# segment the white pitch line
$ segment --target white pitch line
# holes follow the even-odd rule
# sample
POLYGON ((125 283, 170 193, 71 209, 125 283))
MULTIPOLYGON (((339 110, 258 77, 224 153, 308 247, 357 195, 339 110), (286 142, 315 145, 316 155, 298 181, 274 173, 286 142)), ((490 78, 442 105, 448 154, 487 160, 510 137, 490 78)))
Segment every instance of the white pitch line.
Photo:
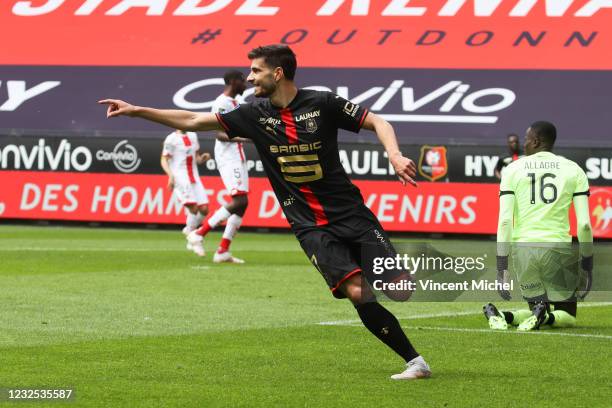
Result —
POLYGON ((467 332, 488 333, 517 334, 546 335, 558 336, 575 337, 596 338, 601 339, 612 340, 612 335, 586 334, 575 333, 559 332, 537 331, 517 331, 482 329, 457 328, 451 327, 416 326, 415 326, 405 327, 406 328, 441 331, 467 332))
MULTIPOLYGON (((461 312, 446 312, 427 314, 420 314, 402 317, 397 317, 398 320, 413 320, 430 318, 441 317, 453 317, 460 316, 479 315, 483 313, 480 311, 463 311, 461 312)), ((341 326, 361 326, 361 320, 355 319, 348 320, 326 321, 315 323, 318 325, 341 326)), ((592 303, 580 304, 577 307, 582 308, 598 307, 607 306, 611 306, 612 302, 596 302, 592 303)))
MULTIPOLYGON (((483 312, 465 311, 466 312, 446 312, 426 314, 422 314, 403 317, 396 317, 400 320, 412 320, 429 318, 440 317, 450 317, 472 315, 477 315, 483 312)), ((351 326, 362 321, 360 320, 351 319, 349 320, 326 321, 317 323, 318 325, 343 326, 342 325, 351 326)))

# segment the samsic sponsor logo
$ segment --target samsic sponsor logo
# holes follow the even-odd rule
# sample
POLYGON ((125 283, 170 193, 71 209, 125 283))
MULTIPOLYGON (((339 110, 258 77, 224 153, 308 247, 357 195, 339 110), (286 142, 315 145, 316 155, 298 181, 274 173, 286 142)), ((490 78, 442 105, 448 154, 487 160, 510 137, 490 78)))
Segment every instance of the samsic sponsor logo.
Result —
MULTIPOLYGON (((66 139, 62 139, 56 146, 48 145, 46 140, 41 138, 38 143, 32 146, 21 144, 10 144, 0 147, 0 169, 67 171, 87 172, 93 163, 94 155, 87 146, 75 146, 66 139)), ((97 150, 94 158, 100 162, 112 162, 116 169, 124 173, 134 172, 141 165, 141 160, 138 156, 138 151, 125 139, 116 144, 112 151, 106 151, 102 149, 97 150)))
POLYGON ((283 145, 270 145, 270 153, 291 153, 306 152, 318 150, 322 148, 322 141, 316 141, 316 142, 308 144, 283 145))
MULTIPOLYGON (((434 89, 424 89, 408 84, 403 79, 397 79, 388 84, 377 85, 358 93, 353 92, 348 86, 340 85, 334 89, 320 85, 307 86, 306 89, 312 89, 333 92, 355 104, 367 104, 370 110, 379 114, 390 122, 453 123, 470 123, 493 124, 499 120, 498 114, 512 106, 517 98, 514 91, 505 87, 477 88, 461 80, 450 80, 434 89), (423 110, 439 112, 423 114, 423 110)), ((173 101, 178 108, 193 110, 207 110, 212 108, 215 99, 224 84, 223 78, 208 78, 185 85, 174 94, 173 101), (196 91, 200 93, 211 86, 211 100, 200 101, 194 100, 191 95, 196 91)), ((243 94, 246 99, 255 92, 252 87, 243 94)))

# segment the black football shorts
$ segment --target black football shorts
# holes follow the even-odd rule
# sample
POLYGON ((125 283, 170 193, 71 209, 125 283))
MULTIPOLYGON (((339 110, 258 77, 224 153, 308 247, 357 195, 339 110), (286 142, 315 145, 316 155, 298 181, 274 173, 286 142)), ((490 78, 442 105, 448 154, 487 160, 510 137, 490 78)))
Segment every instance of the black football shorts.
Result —
POLYGON ((388 257, 396 254, 387 234, 371 211, 363 205, 359 210, 347 217, 323 226, 306 228, 294 232, 302 248, 311 262, 324 278, 334 297, 339 299, 346 298, 345 294, 340 290, 341 285, 352 276, 364 272, 369 276, 372 274, 367 272, 372 268, 371 258, 375 256, 388 257))

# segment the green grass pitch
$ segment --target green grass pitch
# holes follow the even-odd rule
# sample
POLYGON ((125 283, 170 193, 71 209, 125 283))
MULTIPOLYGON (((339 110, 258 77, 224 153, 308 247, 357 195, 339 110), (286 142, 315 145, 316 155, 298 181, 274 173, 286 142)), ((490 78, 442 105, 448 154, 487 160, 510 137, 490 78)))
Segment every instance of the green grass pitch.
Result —
MULTIPOLYGON (((220 237, 213 233, 206 239, 207 257, 199 258, 185 250, 181 232, 166 231, 44 227, 4 226, 0 230, 0 387, 74 387, 76 396, 73 402, 13 404, 20 407, 367 407, 413 406, 418 407, 610 407, 609 381, 612 374, 612 306, 599 303, 579 308, 578 328, 529 334, 488 332, 478 303, 409 303, 387 305, 398 317, 414 344, 432 366, 433 378, 414 382, 392 382, 388 376, 402 370, 402 362, 355 321, 357 316, 349 302, 334 300, 320 276, 309 263, 291 234, 239 233, 232 250, 249 263, 241 266, 211 264, 211 255, 220 237)), ((14 405, 0 401, 0 408, 14 405)))

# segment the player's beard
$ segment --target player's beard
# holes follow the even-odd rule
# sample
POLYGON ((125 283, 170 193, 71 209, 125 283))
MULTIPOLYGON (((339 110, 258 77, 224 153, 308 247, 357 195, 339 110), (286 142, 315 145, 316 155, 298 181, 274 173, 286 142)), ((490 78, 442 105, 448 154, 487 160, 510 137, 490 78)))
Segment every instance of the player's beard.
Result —
POLYGON ((271 83, 267 84, 260 84, 255 86, 255 91, 254 96, 257 97, 265 98, 269 97, 275 92, 276 88, 276 84, 274 83, 271 83))

